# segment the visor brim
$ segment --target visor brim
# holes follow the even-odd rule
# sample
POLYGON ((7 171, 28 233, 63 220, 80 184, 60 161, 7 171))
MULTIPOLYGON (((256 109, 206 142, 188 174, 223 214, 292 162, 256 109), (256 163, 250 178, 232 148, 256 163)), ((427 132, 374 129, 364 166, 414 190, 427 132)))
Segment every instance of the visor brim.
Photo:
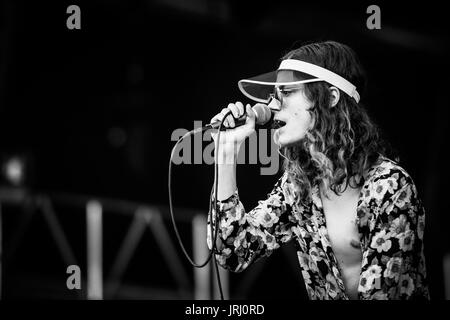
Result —
POLYGON ((283 78, 283 81, 277 81, 277 76, 279 71, 274 71, 267 73, 263 74, 247 79, 240 80, 238 83, 238 86, 241 92, 250 99, 262 103, 268 103, 270 99, 270 95, 274 93, 275 87, 295 85, 312 82, 322 81, 322 79, 317 78, 313 76, 297 71, 291 72, 292 76, 283 78))
POLYGON ((249 79, 243 79, 238 82, 238 86, 242 93, 251 99, 258 102, 267 103, 270 99, 270 94, 274 92, 274 86, 283 86, 299 84, 311 82, 324 81, 340 89, 351 97, 355 99, 356 103, 359 103, 360 97, 358 92, 353 84, 341 76, 329 70, 317 65, 303 61, 294 59, 287 59, 282 61, 278 70, 260 75, 249 79), (277 72, 284 72, 279 74, 277 72))

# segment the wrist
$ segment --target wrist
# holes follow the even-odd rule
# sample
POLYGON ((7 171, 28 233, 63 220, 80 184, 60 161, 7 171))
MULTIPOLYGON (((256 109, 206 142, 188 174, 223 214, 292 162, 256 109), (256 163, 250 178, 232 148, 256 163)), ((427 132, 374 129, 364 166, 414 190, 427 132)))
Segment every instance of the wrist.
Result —
POLYGON ((242 142, 238 142, 234 141, 235 142, 225 142, 218 144, 216 142, 215 149, 221 154, 225 153, 229 154, 233 154, 237 155, 240 149, 242 142))
POLYGON ((220 146, 216 146, 217 158, 215 154, 215 161, 218 161, 219 164, 224 165, 235 165, 237 161, 240 145, 234 144, 220 144, 220 146))

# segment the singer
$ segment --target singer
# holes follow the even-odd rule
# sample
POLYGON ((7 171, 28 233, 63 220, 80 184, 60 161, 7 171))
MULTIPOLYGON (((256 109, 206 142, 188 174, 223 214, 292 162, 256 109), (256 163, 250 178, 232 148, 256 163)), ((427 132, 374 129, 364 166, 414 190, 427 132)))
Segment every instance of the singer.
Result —
MULTIPOLYGON (((309 298, 326 300, 335 299, 385 300, 396 299, 429 299, 423 240, 425 221, 425 211, 412 178, 398 163, 388 143, 382 139, 381 134, 360 101, 360 94, 364 91, 365 77, 362 67, 354 51, 344 44, 329 41, 305 45, 288 53, 282 58, 278 70, 256 77, 239 81, 239 87, 245 96, 271 109, 275 126, 274 140, 284 161, 282 174, 265 200, 260 200, 257 207, 247 212, 240 200, 236 180, 236 162, 218 163, 218 213, 212 203, 214 221, 208 221, 208 246, 212 248, 211 223, 218 219, 219 226, 216 244, 216 257, 221 266, 234 272, 240 272, 263 256, 268 256, 287 241, 295 241, 301 271, 309 298)), ((232 102, 211 120, 211 124, 223 119, 227 110, 233 112, 223 122, 227 130, 221 132, 218 159, 236 159, 240 145, 255 129, 255 111, 248 105, 232 102), (237 126, 234 120, 246 116, 245 123, 237 126)), ((217 144, 217 132, 213 137, 217 144)))

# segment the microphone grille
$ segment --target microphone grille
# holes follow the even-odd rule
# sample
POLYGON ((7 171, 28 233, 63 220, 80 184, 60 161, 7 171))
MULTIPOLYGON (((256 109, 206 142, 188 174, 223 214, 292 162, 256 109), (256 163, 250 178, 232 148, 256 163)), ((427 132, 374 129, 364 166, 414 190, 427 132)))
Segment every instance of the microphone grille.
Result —
POLYGON ((270 108, 263 104, 258 104, 253 107, 253 111, 255 112, 256 116, 256 123, 259 125, 263 125, 269 122, 271 118, 272 114, 270 108))

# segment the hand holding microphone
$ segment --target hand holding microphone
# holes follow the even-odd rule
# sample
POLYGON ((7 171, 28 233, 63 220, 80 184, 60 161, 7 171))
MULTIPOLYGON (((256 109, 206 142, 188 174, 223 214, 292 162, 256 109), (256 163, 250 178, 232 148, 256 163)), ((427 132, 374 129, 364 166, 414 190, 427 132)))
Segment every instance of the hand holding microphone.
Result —
MULTIPOLYGON (((240 102, 230 103, 227 108, 223 108, 222 111, 212 118, 209 125, 207 125, 209 128, 218 129, 220 125, 220 122, 230 110, 231 114, 225 118, 222 126, 227 130, 221 133, 220 140, 220 144, 227 144, 231 143, 240 145, 245 139, 247 137, 253 133, 255 129, 255 124, 263 125, 272 120, 272 112, 265 104, 259 103, 252 108, 248 103, 244 109, 244 105, 240 102)), ((217 133, 211 135, 215 141, 217 133)))

